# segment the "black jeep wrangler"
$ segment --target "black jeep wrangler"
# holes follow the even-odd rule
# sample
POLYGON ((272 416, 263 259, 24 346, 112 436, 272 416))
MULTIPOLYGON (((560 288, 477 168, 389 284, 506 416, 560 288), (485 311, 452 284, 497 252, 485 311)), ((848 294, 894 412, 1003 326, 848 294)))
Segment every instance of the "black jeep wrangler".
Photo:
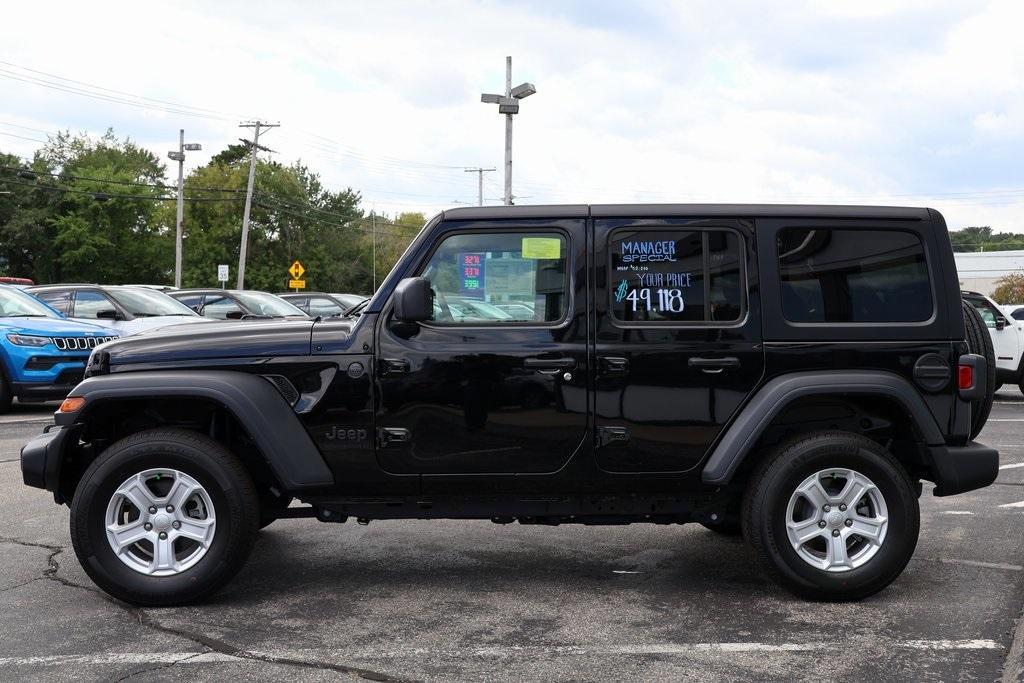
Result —
POLYGON ((997 477, 998 452, 973 442, 990 409, 994 376, 990 342, 973 308, 963 306, 944 219, 931 209, 828 206, 688 205, 575 205, 454 209, 430 221, 358 317, 170 328, 105 344, 91 355, 85 378, 55 414, 56 424, 21 450, 24 483, 52 491, 57 503, 69 503, 71 540, 84 569, 107 593, 132 603, 166 605, 198 600, 222 586, 243 565, 260 528, 280 518, 313 517, 324 522, 417 518, 490 519, 497 523, 548 524, 698 523, 723 534, 744 534, 766 572, 803 597, 838 600, 863 598, 884 588, 900 574, 916 548, 922 481, 932 482, 934 495, 947 496, 989 485, 997 477))

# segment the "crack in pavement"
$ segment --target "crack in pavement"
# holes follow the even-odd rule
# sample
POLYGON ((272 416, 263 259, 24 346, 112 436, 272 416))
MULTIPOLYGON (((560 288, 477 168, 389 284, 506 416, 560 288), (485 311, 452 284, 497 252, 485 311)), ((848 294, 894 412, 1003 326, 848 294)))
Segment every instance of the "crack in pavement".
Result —
MULTIPOLYGON (((199 633, 195 633, 162 624, 142 608, 130 606, 115 599, 96 587, 81 585, 57 575, 59 567, 56 557, 65 550, 65 546, 45 544, 0 536, 0 541, 28 547, 44 548, 50 551, 47 561, 48 565, 41 576, 26 582, 22 585, 41 579, 48 579, 68 587, 81 589, 94 593, 116 607, 126 612, 140 624, 156 631, 191 641, 213 652, 246 660, 296 667, 333 671, 368 680, 390 683, 406 683, 409 679, 398 678, 370 670, 329 662, 275 656, 243 649, 221 640, 199 633)), ((167 664, 156 667, 152 670, 167 668, 177 663, 205 653, 199 652, 167 664)), ((140 671, 132 674, 128 678, 146 671, 140 671)))
POLYGON ((141 675, 171 668, 178 664, 189 660, 204 654, 205 652, 192 653, 170 662, 151 667, 144 668, 130 673, 116 679, 115 683, 120 683, 141 675))
POLYGON ((407 680, 368 670, 334 663, 270 655, 243 649, 219 639, 161 624, 141 608, 133 608, 128 611, 133 612, 140 623, 153 629, 187 639, 220 654, 250 660, 282 665, 333 671, 369 680, 390 683, 403 683, 407 680))

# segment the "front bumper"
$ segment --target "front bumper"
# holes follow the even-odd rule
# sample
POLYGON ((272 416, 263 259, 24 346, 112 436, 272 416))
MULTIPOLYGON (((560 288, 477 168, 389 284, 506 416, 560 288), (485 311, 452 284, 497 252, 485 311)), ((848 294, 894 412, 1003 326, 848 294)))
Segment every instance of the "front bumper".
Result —
POLYGON ((999 469, 999 455, 996 449, 974 442, 969 442, 963 446, 928 446, 928 453, 931 460, 936 487, 933 493, 937 496, 949 496, 985 487, 993 483, 998 475, 999 469))
POLYGON ((24 485, 45 489, 58 495, 60 470, 66 444, 71 439, 75 438, 76 426, 49 426, 47 431, 28 442, 21 450, 21 465, 24 485))
POLYGON ((66 397, 82 379, 80 372, 77 377, 72 383, 32 382, 11 382, 11 391, 19 400, 28 402, 37 401, 62 400, 66 397))

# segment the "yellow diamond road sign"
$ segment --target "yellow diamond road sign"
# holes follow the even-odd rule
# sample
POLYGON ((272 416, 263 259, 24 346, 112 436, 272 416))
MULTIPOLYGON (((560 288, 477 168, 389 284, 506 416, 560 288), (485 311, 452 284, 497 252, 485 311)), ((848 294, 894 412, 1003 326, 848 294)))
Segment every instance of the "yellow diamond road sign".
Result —
POLYGON ((300 279, 305 272, 303 265, 297 260, 291 265, 288 271, 292 278, 297 280, 300 279))

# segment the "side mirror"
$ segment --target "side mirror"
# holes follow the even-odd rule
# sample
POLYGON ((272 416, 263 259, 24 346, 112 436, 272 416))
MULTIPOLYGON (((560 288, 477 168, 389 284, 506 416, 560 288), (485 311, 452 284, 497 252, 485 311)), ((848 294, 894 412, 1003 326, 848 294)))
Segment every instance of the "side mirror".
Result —
POLYGON ((394 319, 400 322, 419 322, 431 319, 433 312, 433 298, 429 279, 421 277, 414 277, 401 280, 395 288, 394 297, 394 319))
POLYGON ((100 310, 96 313, 96 319, 113 320, 120 320, 124 318, 114 309, 104 309, 100 310))
POLYGON ((1000 315, 995 318, 996 329, 1001 330, 1005 328, 1007 324, 1007 319, 1003 316, 1000 315))
POLYGON ((234 310, 226 313, 225 318, 231 320, 239 320, 244 319, 246 315, 243 311, 239 310, 234 310))

